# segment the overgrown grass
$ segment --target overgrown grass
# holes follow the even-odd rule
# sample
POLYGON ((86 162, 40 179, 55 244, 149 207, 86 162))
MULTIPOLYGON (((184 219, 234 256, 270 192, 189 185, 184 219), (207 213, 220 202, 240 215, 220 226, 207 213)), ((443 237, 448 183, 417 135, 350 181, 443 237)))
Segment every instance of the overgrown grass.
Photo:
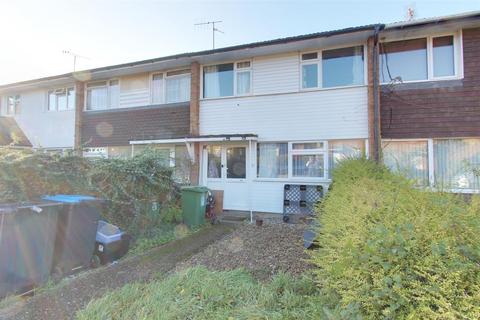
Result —
POLYGON ((202 267, 196 267, 173 275, 162 281, 155 281, 148 284, 132 284, 124 287, 90 303, 85 309, 77 314, 77 319, 81 320, 106 319, 160 319, 203 319, 207 320, 244 319, 318 319, 325 318, 317 294, 317 290, 312 281, 306 278, 297 279, 285 274, 280 274, 274 277, 269 283, 263 284, 258 282, 248 273, 239 269, 226 272, 211 272, 202 267))

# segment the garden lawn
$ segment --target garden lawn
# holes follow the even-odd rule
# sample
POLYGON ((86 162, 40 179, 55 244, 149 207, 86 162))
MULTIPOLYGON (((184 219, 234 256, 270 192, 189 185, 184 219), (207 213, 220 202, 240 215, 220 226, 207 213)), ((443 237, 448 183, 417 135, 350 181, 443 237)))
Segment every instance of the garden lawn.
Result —
POLYGON ((324 319, 318 298, 316 286, 309 278, 295 278, 286 274, 279 274, 273 277, 271 281, 267 283, 258 282, 248 273, 240 269, 230 271, 212 272, 203 267, 195 267, 175 274, 162 281, 156 281, 146 284, 130 284, 119 290, 109 293, 103 297, 90 303, 86 309, 77 314, 77 319, 81 320, 106 319, 206 319, 303 319, 324 319))

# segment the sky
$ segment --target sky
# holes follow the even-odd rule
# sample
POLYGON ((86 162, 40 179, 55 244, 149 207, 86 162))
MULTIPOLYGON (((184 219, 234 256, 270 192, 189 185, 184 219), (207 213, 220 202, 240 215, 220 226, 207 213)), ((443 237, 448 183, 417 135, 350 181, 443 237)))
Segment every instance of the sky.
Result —
POLYGON ((124 0, 0 0, 0 84, 8 83, 64 73, 73 71, 73 56, 61 52, 66 50, 84 57, 77 59, 77 70, 86 69, 212 48, 211 29, 194 24, 215 20, 223 21, 217 27, 225 33, 216 33, 216 48, 221 47, 375 23, 385 23, 406 20, 408 7, 413 8, 417 19, 480 10, 480 0, 338 0, 242 1, 238 0, 208 1, 124 0))

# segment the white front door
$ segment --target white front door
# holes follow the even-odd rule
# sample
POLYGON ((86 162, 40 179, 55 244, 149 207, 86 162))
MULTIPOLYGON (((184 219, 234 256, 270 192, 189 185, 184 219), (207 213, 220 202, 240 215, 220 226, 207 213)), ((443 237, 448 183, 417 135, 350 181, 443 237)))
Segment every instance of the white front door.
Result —
POLYGON ((204 148, 203 155, 203 164, 204 180, 207 187, 214 190, 224 190, 224 209, 231 210, 249 210, 249 199, 248 186, 249 172, 248 174, 249 151, 247 145, 222 145, 208 145, 204 148))

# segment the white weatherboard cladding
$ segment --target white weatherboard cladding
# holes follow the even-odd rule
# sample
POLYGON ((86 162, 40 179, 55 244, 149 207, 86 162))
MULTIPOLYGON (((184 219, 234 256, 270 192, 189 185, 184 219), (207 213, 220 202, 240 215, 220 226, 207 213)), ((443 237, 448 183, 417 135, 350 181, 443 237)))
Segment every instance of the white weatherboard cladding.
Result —
POLYGON ((145 73, 144 74, 129 76, 120 78, 120 108, 136 107, 141 106, 145 106, 150 104, 149 74, 145 73))
POLYGON ((34 147, 49 148, 71 148, 74 144, 74 120, 75 114, 74 110, 56 111, 46 111, 46 104, 47 102, 46 91, 42 90, 21 93, 20 114, 15 115, 14 117, 19 126, 23 131, 34 147))
POLYGON ((253 94, 257 95, 261 94, 284 93, 298 91, 300 82, 299 77, 299 61, 297 52, 288 55, 284 55, 254 58, 252 63, 253 75, 253 94))
POLYGON ((257 134, 259 141, 286 141, 301 140, 368 138, 367 86, 292 93, 220 99, 202 100, 200 104, 200 135, 250 133, 257 134))

